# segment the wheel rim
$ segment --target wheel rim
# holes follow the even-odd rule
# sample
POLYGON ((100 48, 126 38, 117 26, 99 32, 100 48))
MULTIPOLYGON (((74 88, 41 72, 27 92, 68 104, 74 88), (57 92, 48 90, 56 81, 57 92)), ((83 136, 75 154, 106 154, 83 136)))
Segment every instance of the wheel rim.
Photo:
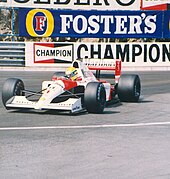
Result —
POLYGON ((134 95, 137 99, 140 95, 140 88, 141 88, 138 78, 137 80, 134 87, 134 95))
POLYGON ((99 88, 100 92, 99 95, 98 99, 99 98, 98 102, 99 104, 99 112, 103 112, 105 106, 106 98, 104 87, 101 85, 99 88))
POLYGON ((22 96, 23 95, 23 91, 24 87, 22 82, 20 80, 16 85, 14 92, 14 96, 19 95, 17 96, 22 96))

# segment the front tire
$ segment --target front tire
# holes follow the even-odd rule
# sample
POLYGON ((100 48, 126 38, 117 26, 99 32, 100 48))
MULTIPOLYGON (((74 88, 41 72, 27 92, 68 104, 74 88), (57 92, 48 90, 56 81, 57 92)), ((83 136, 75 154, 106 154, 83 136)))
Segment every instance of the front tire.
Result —
POLYGON ((139 99, 141 91, 141 86, 140 79, 138 75, 121 75, 121 76, 118 83, 117 90, 118 98, 123 102, 137 102, 139 99))
POLYGON ((86 110, 90 113, 103 113, 105 107, 106 101, 106 92, 103 84, 98 82, 91 82, 87 84, 84 95, 84 102, 86 110))
POLYGON ((22 96, 24 95, 23 91, 25 88, 24 89, 24 84, 22 80, 15 78, 10 78, 6 80, 3 86, 2 91, 2 101, 5 107, 6 107, 6 104, 8 100, 14 96, 22 96))

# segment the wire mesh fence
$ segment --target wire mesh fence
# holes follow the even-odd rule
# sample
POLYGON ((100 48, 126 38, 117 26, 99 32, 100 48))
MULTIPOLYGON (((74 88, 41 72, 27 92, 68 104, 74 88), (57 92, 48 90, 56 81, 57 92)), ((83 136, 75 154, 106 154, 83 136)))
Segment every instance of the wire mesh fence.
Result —
POLYGON ((4 8, 0 8, 0 41, 15 41, 19 40, 18 29, 18 8, 8 8, 2 7, 4 8))

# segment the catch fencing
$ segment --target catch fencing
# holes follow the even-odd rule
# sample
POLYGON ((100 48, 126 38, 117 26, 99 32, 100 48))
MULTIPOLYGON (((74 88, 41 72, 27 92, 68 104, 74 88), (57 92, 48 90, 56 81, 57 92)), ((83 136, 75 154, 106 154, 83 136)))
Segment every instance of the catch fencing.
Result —
POLYGON ((18 38, 19 35, 18 34, 18 8, 9 8, 1 7, 0 10, 0 41, 16 41, 20 40, 18 38))

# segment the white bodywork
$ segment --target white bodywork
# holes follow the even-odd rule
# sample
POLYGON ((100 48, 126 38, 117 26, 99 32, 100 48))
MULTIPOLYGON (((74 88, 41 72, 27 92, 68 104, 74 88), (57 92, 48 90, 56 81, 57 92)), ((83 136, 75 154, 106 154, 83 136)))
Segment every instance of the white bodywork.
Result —
MULTIPOLYGON (((51 103, 53 99, 64 93, 64 92, 68 90, 65 88, 69 87, 65 85, 64 80, 63 81, 61 77, 57 80, 51 81, 44 81, 42 84, 42 90, 43 92, 41 96, 37 102, 28 100, 25 96, 14 96, 6 102, 6 107, 13 108, 26 108, 42 110, 45 109, 66 110, 67 110, 73 113, 81 111, 83 109, 82 104, 81 98, 79 97, 71 97, 65 101, 56 103, 51 103)), ((74 61, 72 65, 74 66, 75 64, 78 65, 78 72, 80 80, 73 82, 77 86, 82 86, 86 87, 88 83, 93 81, 97 81, 96 77, 93 74, 82 62, 78 61, 74 61)), ((106 91, 106 101, 108 101, 110 97, 110 93, 111 87, 110 83, 103 83, 106 91)))
POLYGON ((63 102, 57 103, 45 103, 40 107, 42 108, 37 108, 37 104, 39 103, 35 102, 34 102, 27 100, 25 96, 15 96, 12 102, 6 105, 7 107, 16 108, 21 108, 38 109, 46 110, 50 109, 63 110, 67 110, 71 112, 72 113, 74 113, 82 110, 83 109, 81 103, 81 98, 76 99, 74 98, 70 98, 67 100, 63 102))

